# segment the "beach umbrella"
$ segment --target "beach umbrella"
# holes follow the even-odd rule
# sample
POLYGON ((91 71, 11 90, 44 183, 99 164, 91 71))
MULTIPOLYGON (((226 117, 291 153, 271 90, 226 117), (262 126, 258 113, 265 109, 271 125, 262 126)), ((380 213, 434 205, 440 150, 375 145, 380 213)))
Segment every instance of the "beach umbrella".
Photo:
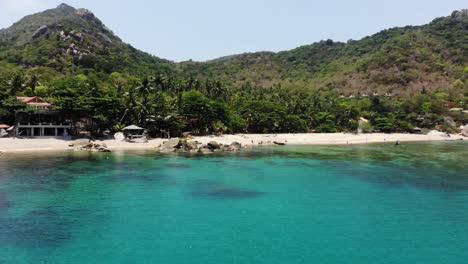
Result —
POLYGON ((135 125, 132 125, 128 126, 122 129, 125 130, 144 130, 144 128, 139 127, 135 125))

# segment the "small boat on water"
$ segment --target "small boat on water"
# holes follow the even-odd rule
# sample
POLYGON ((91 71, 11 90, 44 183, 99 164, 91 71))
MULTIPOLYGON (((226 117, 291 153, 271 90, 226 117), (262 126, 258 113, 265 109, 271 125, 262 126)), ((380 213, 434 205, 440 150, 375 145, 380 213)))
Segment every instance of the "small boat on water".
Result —
POLYGON ((286 145, 286 143, 282 142, 273 141, 274 144, 277 145, 286 145))

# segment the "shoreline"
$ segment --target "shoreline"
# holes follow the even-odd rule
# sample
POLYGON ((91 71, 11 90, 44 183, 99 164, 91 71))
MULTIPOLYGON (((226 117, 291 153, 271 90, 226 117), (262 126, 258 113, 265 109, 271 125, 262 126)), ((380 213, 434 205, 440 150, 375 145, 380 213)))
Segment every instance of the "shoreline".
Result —
MULTIPOLYGON (((437 135, 404 134, 402 133, 386 134, 382 133, 362 134, 332 133, 313 133, 307 134, 242 134, 215 136, 198 136, 191 139, 206 144, 211 141, 215 141, 222 144, 230 144, 234 142, 242 143, 242 147, 247 147, 275 145, 275 142, 290 145, 349 145, 379 143, 409 142, 428 141, 451 141, 465 139, 460 135, 451 135, 450 137, 437 135)), ((77 147, 86 143, 87 139, 65 140, 53 138, 0 138, 0 153, 4 154, 11 153, 40 152, 65 151, 72 151, 77 147)), ((159 138, 150 140, 148 143, 132 143, 114 140, 96 140, 95 143, 104 144, 112 151, 127 150, 156 150, 164 142, 168 140, 159 138)))

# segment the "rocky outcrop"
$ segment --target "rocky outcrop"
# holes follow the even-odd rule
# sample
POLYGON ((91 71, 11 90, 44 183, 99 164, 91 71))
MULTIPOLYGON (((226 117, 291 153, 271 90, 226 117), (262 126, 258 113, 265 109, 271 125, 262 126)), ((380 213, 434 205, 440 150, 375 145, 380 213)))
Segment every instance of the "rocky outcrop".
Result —
POLYGON ((456 123, 452 117, 444 117, 444 121, 446 125, 455 130, 459 129, 457 128, 457 124, 456 123))
POLYGON ((170 139, 162 144, 158 149, 162 152, 171 152, 194 153, 212 153, 217 152, 228 151, 232 152, 241 150, 241 144, 237 142, 233 142, 229 145, 224 145, 219 143, 215 141, 212 141, 205 145, 197 141, 192 140, 180 139, 170 139))
POLYGON ((436 136, 445 137, 449 137, 451 136, 447 133, 435 130, 432 130, 426 135, 431 136, 436 136))
POLYGON ((177 138, 173 138, 175 139, 170 139, 167 141, 163 143, 162 147, 165 148, 172 149, 179 145, 180 140, 177 138))
POLYGON ((228 149, 231 151, 240 151, 242 146, 241 143, 237 142, 232 142, 231 145, 228 146, 228 149))
POLYGON ((215 141, 212 141, 208 143, 207 146, 210 150, 214 151, 220 149, 221 149, 221 145, 215 141))
POLYGON ((93 152, 111 152, 111 151, 104 142, 100 144, 89 141, 86 144, 84 140, 80 140, 82 141, 78 141, 74 144, 70 144, 69 146, 74 147, 74 150, 77 151, 83 150, 93 152))
POLYGON ((90 10, 82 8, 75 11, 75 14, 87 20, 91 20, 91 21, 96 19, 95 15, 94 15, 90 10))
POLYGON ((461 132, 461 135, 465 137, 468 137, 468 124, 464 126, 461 132))
POLYGON ((40 27, 33 33, 32 38, 32 39, 36 39, 44 35, 48 32, 48 26, 44 25, 43 25, 40 27))
POLYGON ((464 17, 468 17, 468 9, 463 9, 459 11, 454 11, 451 16, 452 18, 459 19, 463 19, 464 17))
POLYGON ((111 39, 106 35, 102 33, 98 33, 99 36, 106 42, 110 44, 113 43, 111 39))
POLYGON ((65 41, 71 39, 72 39, 79 42, 83 42, 84 40, 84 36, 82 33, 74 31, 68 32, 68 33, 62 30, 59 36, 61 41, 65 41))
POLYGON ((79 55, 80 53, 75 44, 73 42, 72 45, 71 43, 66 51, 66 54, 73 55, 79 55))

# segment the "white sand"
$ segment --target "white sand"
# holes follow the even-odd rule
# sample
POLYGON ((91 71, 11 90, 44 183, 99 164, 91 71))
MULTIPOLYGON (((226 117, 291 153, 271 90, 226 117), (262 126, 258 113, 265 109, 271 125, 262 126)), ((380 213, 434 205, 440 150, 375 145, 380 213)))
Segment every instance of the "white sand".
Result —
MULTIPOLYGON (((225 135, 218 137, 211 137, 207 136, 201 137, 196 137, 193 139, 205 144, 211 141, 216 141, 223 144, 229 144, 233 142, 238 142, 245 146, 272 145, 274 141, 291 145, 335 145, 358 144, 393 142, 398 141, 402 142, 413 141, 433 141, 458 140, 463 137, 459 135, 451 135, 451 137, 436 135, 396 134, 386 134, 380 133, 355 135, 357 134, 333 133, 313 133, 311 134, 247 134, 225 135)), ((72 150, 81 144, 86 143, 86 140, 67 141, 59 139, 49 138, 22 139, 6 138, 0 138, 0 152, 4 153, 13 152, 59 151, 68 150, 72 150), (70 147, 69 144, 74 144, 74 147, 70 147)), ((155 149, 168 139, 155 139, 145 143, 131 143, 113 140, 97 141, 94 143, 104 143, 112 150, 136 150, 155 149)))

